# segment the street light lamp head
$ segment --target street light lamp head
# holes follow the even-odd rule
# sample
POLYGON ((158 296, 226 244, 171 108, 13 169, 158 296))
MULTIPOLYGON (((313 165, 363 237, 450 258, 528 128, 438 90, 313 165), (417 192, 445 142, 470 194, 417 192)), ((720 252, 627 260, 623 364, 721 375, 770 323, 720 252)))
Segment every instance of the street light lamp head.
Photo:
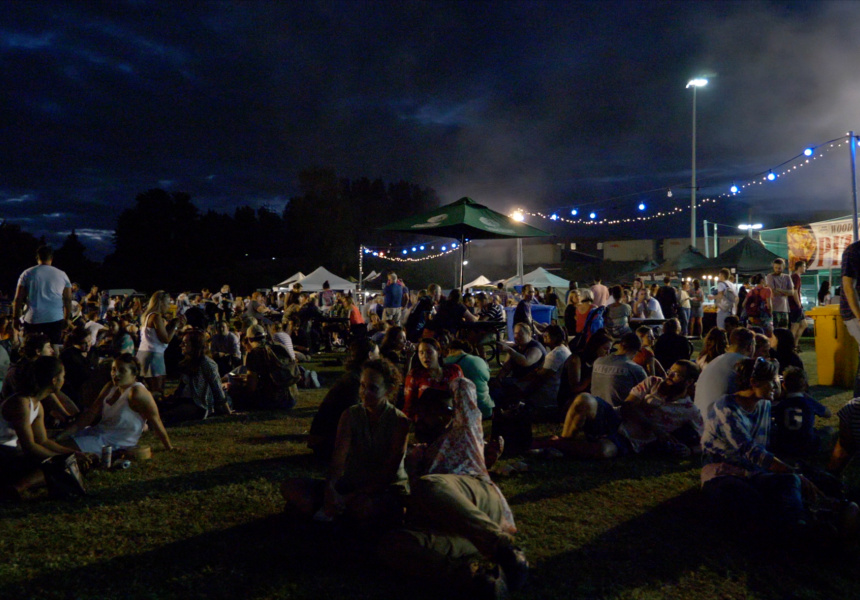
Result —
POLYGON ((696 78, 691 80, 690 80, 686 86, 686 88, 695 87, 705 87, 708 83, 708 79, 704 78, 696 78))

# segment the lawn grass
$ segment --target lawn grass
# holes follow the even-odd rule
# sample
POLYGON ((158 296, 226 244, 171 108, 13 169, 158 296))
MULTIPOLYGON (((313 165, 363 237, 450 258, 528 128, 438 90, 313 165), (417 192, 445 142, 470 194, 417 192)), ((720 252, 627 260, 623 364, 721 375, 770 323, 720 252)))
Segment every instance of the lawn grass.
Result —
MULTIPOLYGON (((324 466, 314 461, 304 446, 304 435, 325 390, 304 391, 297 407, 289 413, 265 412, 238 417, 220 417, 204 423, 171 429, 171 436, 182 453, 163 453, 151 432, 141 441, 154 447, 154 458, 118 472, 93 472, 88 478, 89 496, 76 502, 49 502, 42 491, 20 506, 0 507, 0 599, 205 598, 331 598, 444 598, 450 596, 431 586, 411 583, 385 570, 368 548, 353 541, 334 541, 309 528, 292 526, 283 519, 277 485, 285 476, 323 476, 324 466)), ((531 471, 498 480, 516 515, 520 538, 533 566, 530 584, 517 598, 699 599, 730 598, 860 598, 858 559, 825 552, 799 553, 785 548, 756 544, 711 522, 701 503, 698 459, 675 461, 646 457, 628 457, 611 461, 529 461, 531 471)), ((813 394, 835 411, 850 397, 849 391, 814 386, 813 394)), ((810 342, 804 341, 803 359, 813 380, 816 368, 810 342)), ((335 380, 339 369, 317 365, 325 386, 335 380)), ((857 486, 857 467, 850 467, 850 481, 857 486)), ((541 425, 538 434, 555 432, 552 425, 541 425)), ((836 425, 835 417, 820 424, 836 425)))

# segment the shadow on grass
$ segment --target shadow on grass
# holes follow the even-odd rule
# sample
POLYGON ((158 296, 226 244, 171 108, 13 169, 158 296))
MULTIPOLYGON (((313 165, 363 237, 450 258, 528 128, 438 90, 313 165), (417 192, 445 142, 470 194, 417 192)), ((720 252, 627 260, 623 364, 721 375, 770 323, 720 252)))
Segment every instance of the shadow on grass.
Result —
POLYGON ((73 501, 64 502, 47 499, 34 499, 19 505, 0 507, 0 519, 43 514, 69 514, 78 513, 92 507, 114 506, 149 498, 160 498, 174 494, 212 489, 224 485, 241 484, 262 478, 278 483, 289 476, 324 476, 324 470, 319 461, 310 452, 295 455, 228 464, 211 469, 187 473, 151 480, 140 480, 99 489, 87 496, 73 501))
POLYGON ((308 435, 306 434, 284 434, 280 435, 258 436, 237 440, 234 442, 238 444, 255 445, 259 445, 278 444, 288 442, 306 442, 308 435))
POLYGON ((766 598, 838 598, 857 597, 856 560, 834 558, 836 553, 823 553, 803 547, 788 548, 768 538, 754 538, 751 533, 712 519, 699 489, 693 488, 660 504, 647 512, 607 531, 579 549, 558 554, 537 564, 526 597, 594 599, 609 597, 642 597, 703 598, 710 597, 706 590, 699 589, 694 580, 703 570, 725 582, 717 596, 721 598, 749 597, 766 598))
MULTIPOLYGON (((20 583, 0 583, 0 598, 42 598, 47 599, 94 598, 228 598, 235 599, 270 598, 396 598, 408 591, 377 564, 373 545, 360 544, 352 539, 335 539, 309 527, 290 527, 284 518, 278 515, 222 530, 209 532, 137 554, 110 559, 87 566, 43 571, 36 579, 20 583)), ((409 590, 409 598, 431 598, 409 590)))
POLYGON ((681 461, 660 460, 649 457, 635 456, 602 461, 565 459, 549 460, 529 460, 530 471, 518 476, 520 485, 532 485, 529 489, 509 496, 508 501, 511 506, 521 505, 548 499, 586 492, 604 485, 622 480, 640 480, 658 477, 668 474, 686 472, 698 467, 698 458, 681 461))

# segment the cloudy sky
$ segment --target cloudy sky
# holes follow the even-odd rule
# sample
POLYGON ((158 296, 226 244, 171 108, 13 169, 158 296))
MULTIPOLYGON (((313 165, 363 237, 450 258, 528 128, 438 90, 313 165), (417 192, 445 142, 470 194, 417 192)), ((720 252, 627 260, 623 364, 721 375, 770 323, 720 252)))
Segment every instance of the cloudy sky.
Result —
MULTIPOLYGON (((713 196, 800 153, 803 149, 860 128, 860 78, 855 77, 860 3, 844 2, 399 2, 14 2, 0 2, 0 105, 3 109, 0 191, 0 216, 35 232, 59 235, 75 227, 96 256, 106 251, 114 220, 139 192, 154 187, 191 192, 198 206, 227 212, 242 204, 282 206, 296 190, 297 172, 309 166, 333 166, 341 176, 404 179, 435 188, 445 202, 467 195, 506 213, 516 206, 551 211, 586 205, 604 218, 634 214, 640 201, 652 212, 689 202, 692 93, 684 87, 691 77, 707 73, 712 79, 697 97, 700 196, 713 196)), ((722 222, 750 218, 773 227, 833 211, 848 214, 851 201, 848 151, 844 145, 787 177, 708 206, 703 216, 722 222)), ((677 219, 654 220, 630 233, 646 236, 687 235, 686 213, 677 219)), ((584 230, 570 226, 557 231, 574 234, 584 230)))

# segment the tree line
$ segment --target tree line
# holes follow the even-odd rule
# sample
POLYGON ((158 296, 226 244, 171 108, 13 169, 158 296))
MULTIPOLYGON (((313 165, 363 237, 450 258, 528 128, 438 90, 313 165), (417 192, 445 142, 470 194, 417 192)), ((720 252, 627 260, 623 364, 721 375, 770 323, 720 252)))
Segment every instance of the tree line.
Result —
MULTIPOLYGON (((416 242, 413 235, 376 231, 383 224, 434 208, 440 204, 435 190, 404 181, 389 184, 380 180, 339 178, 333 169, 315 168, 299 173, 299 194, 290 198, 282 212, 269 207, 238 206, 232 214, 200 210, 188 193, 152 189, 138 195, 133 205, 122 212, 117 221, 113 241, 114 250, 100 264, 87 259, 85 246, 73 231, 55 251, 55 265, 84 287, 94 283, 103 288, 166 289, 175 291, 217 287, 225 283, 242 292, 273 285, 299 270, 307 271, 321 265, 342 276, 357 277, 359 245, 396 245, 416 242)), ((0 288, 9 295, 21 271, 34 263, 35 249, 44 242, 14 224, 0 224, 0 273, 3 283, 0 288)), ((449 261, 392 264, 379 262, 366 269, 392 268, 423 280, 451 276, 449 261)))

